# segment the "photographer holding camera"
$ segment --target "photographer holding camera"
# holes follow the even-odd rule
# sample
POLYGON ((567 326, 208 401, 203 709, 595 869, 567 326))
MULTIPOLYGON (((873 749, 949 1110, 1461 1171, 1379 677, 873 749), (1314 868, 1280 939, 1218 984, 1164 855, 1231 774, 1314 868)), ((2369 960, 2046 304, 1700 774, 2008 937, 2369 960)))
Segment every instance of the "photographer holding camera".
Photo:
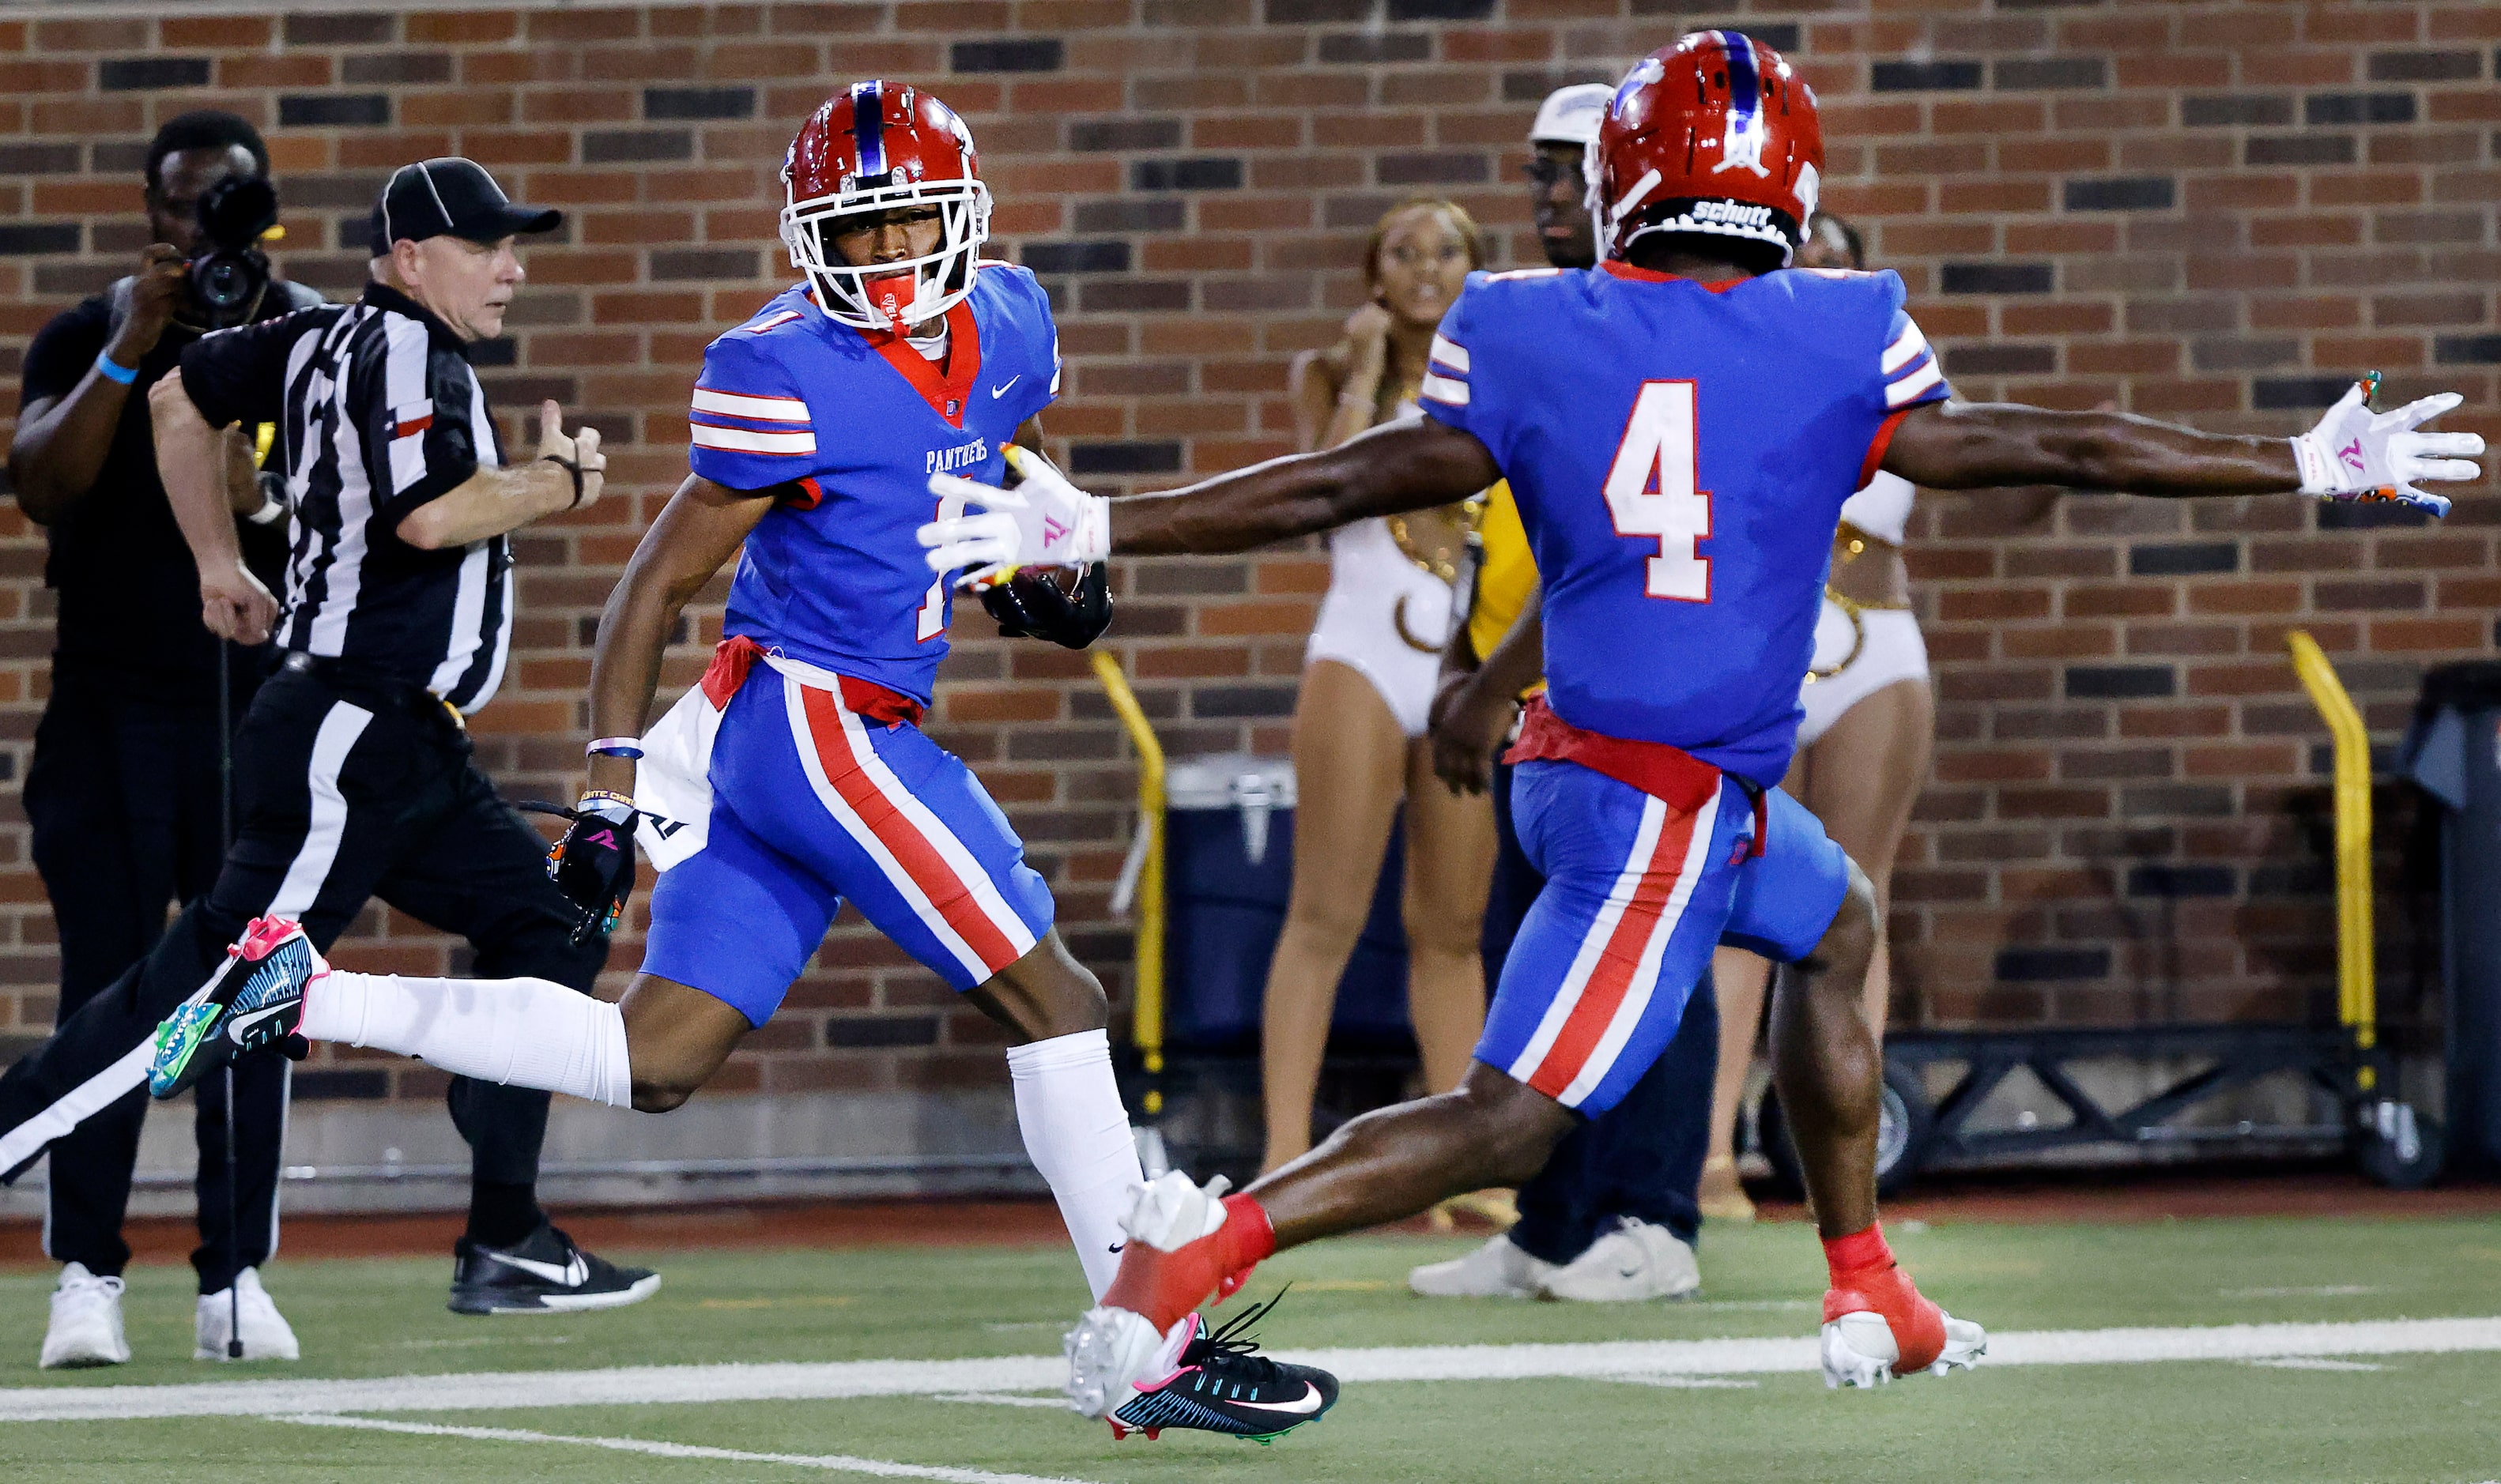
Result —
MULTIPOLYGON (((165 929, 169 902, 188 903, 211 885, 222 856, 220 714, 240 715, 266 666, 258 649, 236 654, 226 666, 198 614, 194 565, 158 475, 146 393, 204 332, 279 316, 322 300, 310 290, 272 280, 255 244, 276 218, 265 146, 251 124, 229 114, 197 111, 169 120, 150 145, 143 200, 152 240, 135 273, 50 321, 29 346, 10 469, 18 505, 50 538, 46 579, 58 596, 51 686, 24 789, 33 858, 54 907, 62 960, 57 1017, 63 1021, 146 955, 165 929)), ((293 1358, 297 1343, 253 1270, 272 1249, 287 1078, 284 1062, 270 1058, 235 1068, 234 1190, 228 1191, 226 1082, 202 1082, 197 1100, 199 1349, 221 1355, 237 1310, 250 1356, 293 1358)), ((135 1087, 60 1139, 50 1164, 44 1249, 63 1267, 40 1363, 46 1368, 117 1364, 129 1359, 119 1313, 120 1275, 131 1253, 121 1235, 146 1102, 135 1087)), ((218 450, 241 548, 274 581, 285 557, 284 512, 254 478, 251 442, 238 430, 218 450)))
MULTIPOLYGON (((599 499, 605 469, 595 430, 565 431, 555 402, 543 403, 536 450, 511 463, 469 355, 496 336, 524 279, 517 239, 558 227, 559 213, 517 206, 474 161, 441 157, 393 171, 372 212, 370 280, 354 303, 321 305, 198 339, 147 398, 164 499, 196 565, 181 584, 188 623, 250 645, 276 635, 278 661, 233 741, 235 838, 210 886, 184 907, 154 948, 0 1076, 0 1179, 10 1178, 85 1117, 147 1081, 158 1024, 230 962, 227 946, 261 918, 293 918, 324 949, 377 899, 471 942, 478 974, 545 977, 587 995, 607 957, 607 922, 590 923, 549 874, 547 843, 497 793, 474 761, 464 717, 488 704, 503 678, 515 616, 510 532, 599 499), (268 463, 289 492, 291 545, 283 606, 245 558, 217 473, 223 440, 251 424, 277 425, 268 463)), ((450 1307, 470 1314, 584 1310, 637 1303, 659 1287, 657 1273, 617 1267, 580 1249, 537 1205, 535 1185, 550 1100, 546 1092, 454 1076, 447 1101, 473 1156, 469 1225, 455 1245, 450 1307)))

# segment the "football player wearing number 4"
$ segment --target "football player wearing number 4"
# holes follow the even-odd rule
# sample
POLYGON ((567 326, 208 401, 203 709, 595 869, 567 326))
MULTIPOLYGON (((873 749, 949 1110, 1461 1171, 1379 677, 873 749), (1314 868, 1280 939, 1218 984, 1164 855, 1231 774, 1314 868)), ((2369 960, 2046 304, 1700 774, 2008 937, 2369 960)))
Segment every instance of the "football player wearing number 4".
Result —
POLYGON ((2446 395, 2375 416, 2356 389, 2297 440, 2209 436, 2138 417, 1953 401, 1892 274, 1782 270, 1815 203, 1822 148, 1813 94, 1770 48, 1717 31, 1694 34, 1638 63, 1613 96, 1586 163, 1601 266, 1477 276, 1447 315, 1421 397, 1427 416, 1169 493, 1110 502, 1039 478, 922 534, 938 572, 1097 560, 1107 552, 1228 552, 1451 500, 1508 478, 1545 578, 1547 704, 1531 709, 1513 753, 1522 840, 1548 881, 1506 963, 1471 1073, 1458 1090, 1369 1114, 1227 1201, 1165 1175, 1137 1203, 1118 1278, 1069 1337, 1072 1400, 1092 1415, 1126 1415, 1139 1386, 1169 1371, 1191 1311, 1276 1249, 1410 1215, 1451 1194, 1527 1179, 1577 1118, 1605 1110, 1661 1051, 1714 943, 1730 940, 1777 961, 1772 1056, 1829 1262, 1820 1355, 1828 1383, 1860 1385, 1977 1361, 1985 1337, 1920 1296, 1892 1260, 1877 1222, 1874 1167, 1882 1064, 1863 1016, 1860 992, 1877 929, 1870 884, 1778 784, 1789 758, 1827 557, 1843 502, 1878 467, 1939 488, 2051 484, 2163 496, 2291 493, 2448 506, 2416 481, 2477 478, 2478 437, 2414 431, 2459 400, 2446 395))
MULTIPOLYGON (((1035 418, 1059 387, 1055 333, 1045 294, 1023 268, 978 259, 991 206, 966 124, 928 92, 864 81, 826 102, 801 128, 787 155, 783 236, 805 279, 710 346, 691 405, 691 474, 644 538, 603 617, 592 673, 591 780, 550 868, 592 922, 613 921, 632 881, 634 825, 661 869, 642 972, 616 1006, 536 980, 454 981, 330 973, 284 923, 252 938, 186 1011, 209 1028, 180 1042, 211 1053, 163 1058, 153 1083, 167 1096, 244 1039, 299 1034, 419 1056, 448 1070, 660 1112, 683 1104, 775 1009, 846 901, 1005 1028, 1018 1121, 1031 1159, 1052 1187, 1093 1291, 1111 1281, 1140 1167, 1109 1057, 1106 995, 1052 931, 1052 900, 1006 820, 967 767, 917 729, 947 645, 952 590, 925 568, 914 532, 946 508, 924 490, 933 471, 1042 470, 1035 418), (663 648, 684 604, 742 547, 719 647, 702 684, 644 739, 663 648)), ((1326 1377, 1257 1357, 1238 1336, 1204 1336, 1191 1365, 1226 1383, 1228 1406, 1180 1425, 1270 1435, 1317 1412, 1262 1413, 1261 1397, 1335 1395, 1326 1377)), ((1005 626, 1082 646, 1109 620, 1099 568, 1070 597, 1047 582, 1000 583, 987 604, 1005 626)))

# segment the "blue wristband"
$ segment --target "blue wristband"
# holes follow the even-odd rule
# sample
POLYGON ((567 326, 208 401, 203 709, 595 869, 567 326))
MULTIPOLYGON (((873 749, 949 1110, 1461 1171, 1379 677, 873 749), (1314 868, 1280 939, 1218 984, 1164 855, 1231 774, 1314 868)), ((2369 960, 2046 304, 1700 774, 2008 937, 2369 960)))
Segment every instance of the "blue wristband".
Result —
POLYGON ((125 385, 132 383, 139 373, 137 368, 125 368, 111 360, 108 352, 100 352, 94 364, 97 372, 112 381, 125 385))

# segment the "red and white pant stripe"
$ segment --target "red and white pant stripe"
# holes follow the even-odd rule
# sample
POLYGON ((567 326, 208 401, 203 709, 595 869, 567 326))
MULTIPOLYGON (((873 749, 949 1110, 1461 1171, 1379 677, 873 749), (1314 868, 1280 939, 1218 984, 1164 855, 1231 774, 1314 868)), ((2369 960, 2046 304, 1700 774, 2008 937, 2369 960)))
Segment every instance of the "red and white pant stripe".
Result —
POLYGON ((817 688, 785 676, 784 691, 797 754, 818 800, 845 832, 876 862, 883 874, 937 939, 977 980, 988 978, 1029 953, 1039 941, 973 854, 942 820, 901 783, 873 747, 867 723, 844 705, 838 691, 817 688))
POLYGON ((1657 798, 1648 798, 1639 830, 1620 874, 1582 940, 1575 959, 1529 1041, 1506 1071, 1517 1079, 1569 1106, 1577 1105, 1604 1080, 1640 1022, 1658 985, 1661 959, 1713 855, 1724 780, 1697 812, 1684 815, 1657 798))

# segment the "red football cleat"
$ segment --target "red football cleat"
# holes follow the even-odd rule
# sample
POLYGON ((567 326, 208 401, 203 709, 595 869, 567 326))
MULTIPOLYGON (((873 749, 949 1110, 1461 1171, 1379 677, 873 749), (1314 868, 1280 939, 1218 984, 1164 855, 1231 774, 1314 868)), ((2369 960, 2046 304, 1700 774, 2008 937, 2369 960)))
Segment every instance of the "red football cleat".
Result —
POLYGON ((1880 1265, 1836 1275, 1824 1298, 1821 1341, 1822 1368, 1828 1387, 1880 1385, 1893 1378, 1927 1370, 1937 1374, 1973 1366, 1985 1351, 1985 1335, 1981 1326, 1954 1318, 1918 1293, 1910 1276, 1888 1259, 1880 1265))
POLYGON ((1219 1176, 1202 1190, 1179 1172, 1171 1172, 1140 1189, 1135 1208, 1124 1224, 1129 1236, 1116 1278, 1104 1293, 1101 1303, 1142 1315, 1161 1335, 1215 1294, 1220 1302, 1238 1291, 1257 1264, 1275 1249, 1264 1212, 1245 1196, 1219 1200, 1225 1183, 1219 1176))

